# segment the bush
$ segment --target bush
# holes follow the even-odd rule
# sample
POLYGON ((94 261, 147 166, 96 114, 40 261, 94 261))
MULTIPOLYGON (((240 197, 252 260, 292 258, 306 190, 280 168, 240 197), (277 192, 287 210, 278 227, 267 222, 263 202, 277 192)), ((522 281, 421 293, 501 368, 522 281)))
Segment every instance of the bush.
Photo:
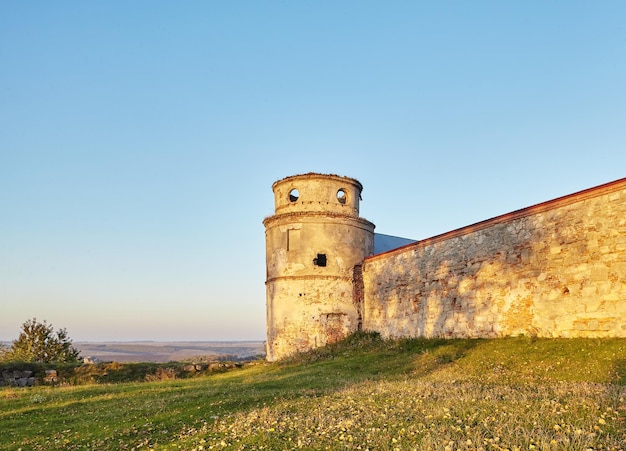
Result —
POLYGON ((4 361, 41 363, 74 363, 79 361, 79 351, 73 347, 71 339, 65 329, 60 329, 55 332, 52 325, 47 323, 45 320, 41 323, 37 322, 36 318, 25 322, 22 326, 22 330, 17 340, 14 341, 9 349, 0 351, 0 358, 4 361))

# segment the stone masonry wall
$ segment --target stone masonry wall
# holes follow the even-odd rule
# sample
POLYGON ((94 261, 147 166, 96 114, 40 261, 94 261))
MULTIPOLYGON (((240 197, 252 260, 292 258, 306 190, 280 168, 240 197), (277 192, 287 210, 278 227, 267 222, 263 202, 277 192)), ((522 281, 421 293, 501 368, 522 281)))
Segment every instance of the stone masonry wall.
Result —
POLYGON ((44 374, 43 378, 39 373, 39 377, 36 377, 36 371, 28 369, 6 369, 2 371, 0 379, 0 386, 32 387, 43 382, 45 384, 56 384, 58 381, 57 371, 53 369, 44 370, 38 372, 44 374))
POLYGON ((523 334, 545 337, 626 337, 626 178, 614 182, 521 210, 382 254, 367 258, 363 267, 364 296, 362 309, 364 330, 379 331, 383 337, 497 337, 523 334))

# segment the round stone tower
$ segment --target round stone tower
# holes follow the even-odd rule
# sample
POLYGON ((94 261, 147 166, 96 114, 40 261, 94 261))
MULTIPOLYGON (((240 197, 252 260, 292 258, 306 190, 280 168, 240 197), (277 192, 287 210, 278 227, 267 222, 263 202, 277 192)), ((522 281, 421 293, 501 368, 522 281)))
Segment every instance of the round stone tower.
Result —
POLYGON ((334 175, 311 173, 283 178, 272 185, 275 201, 275 214, 263 221, 266 230, 267 302, 267 360, 274 361, 294 353, 308 350, 334 342, 357 330, 359 325, 359 316, 353 290, 353 274, 355 265, 361 264, 366 256, 372 255, 374 242, 374 224, 359 217, 359 204, 362 185, 355 179, 334 175))

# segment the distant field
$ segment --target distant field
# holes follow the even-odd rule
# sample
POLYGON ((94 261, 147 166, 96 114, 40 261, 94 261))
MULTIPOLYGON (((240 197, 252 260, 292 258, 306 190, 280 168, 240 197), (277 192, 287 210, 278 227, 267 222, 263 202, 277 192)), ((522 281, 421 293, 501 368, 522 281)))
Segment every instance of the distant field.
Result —
POLYGON ((82 357, 89 357, 94 360, 99 361, 134 362, 158 362, 181 361, 192 359, 204 359, 209 360, 222 357, 234 359, 247 358, 265 354, 264 343, 260 341, 243 341, 171 342, 136 341, 132 342, 75 342, 74 346, 79 349, 82 357))

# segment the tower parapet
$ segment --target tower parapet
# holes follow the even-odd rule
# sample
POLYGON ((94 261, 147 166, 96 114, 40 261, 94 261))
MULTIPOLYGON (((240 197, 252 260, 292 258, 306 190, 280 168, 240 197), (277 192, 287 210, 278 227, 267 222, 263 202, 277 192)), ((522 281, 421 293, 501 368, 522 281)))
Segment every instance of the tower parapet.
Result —
POLYGON ((297 352, 309 350, 341 339, 358 328, 359 320, 353 293, 353 268, 374 252, 374 224, 358 216, 362 185, 355 179, 334 175, 311 173, 285 178, 272 184, 275 200, 275 214, 263 221, 266 230, 267 300, 267 359, 273 361, 297 352))

